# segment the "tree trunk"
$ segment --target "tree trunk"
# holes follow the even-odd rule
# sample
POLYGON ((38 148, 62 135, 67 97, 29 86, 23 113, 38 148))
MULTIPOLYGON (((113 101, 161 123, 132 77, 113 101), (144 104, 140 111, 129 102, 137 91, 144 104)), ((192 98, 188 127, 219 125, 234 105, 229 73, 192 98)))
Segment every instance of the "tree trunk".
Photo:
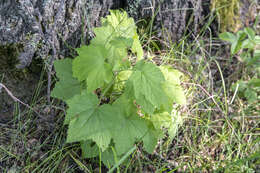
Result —
POLYGON ((107 15, 110 9, 118 9, 122 8, 128 11, 128 13, 137 20, 150 17, 157 14, 154 21, 153 29, 157 31, 160 38, 163 32, 161 28, 162 24, 169 32, 173 41, 175 41, 180 38, 186 26, 187 16, 193 12, 195 15, 196 26, 201 18, 202 10, 202 5, 201 0, 166 0, 162 1, 156 0, 98 0, 38 0, 21 0, 17 1, 13 0, 2 0, 0 3, 0 45, 9 45, 11 44, 20 45, 21 51, 18 57, 19 61, 18 68, 23 68, 29 65, 34 57, 40 57, 47 60, 54 46, 58 55, 68 56, 68 49, 65 45, 65 43, 72 47, 78 47, 82 41, 86 42, 89 38, 93 37, 92 28, 99 25, 100 17, 107 15))
MULTIPOLYGON (((110 9, 125 9, 130 16, 134 17, 136 21, 143 19, 153 20, 153 30, 156 31, 158 37, 166 40, 177 41, 183 34, 187 26, 187 22, 189 18, 193 13, 193 28, 196 33, 199 29, 199 24, 203 19, 203 15, 209 13, 210 5, 210 0, 17 0, 0 0, 0 7, 0 74, 2 79, 5 73, 4 81, 7 79, 12 82, 7 72, 10 68, 3 65, 16 63, 15 68, 22 69, 30 65, 33 59, 42 59, 51 66, 53 59, 57 57, 62 57, 69 56, 72 52, 70 47, 74 48, 86 43, 93 37, 92 28, 99 25, 100 18, 108 14, 110 9), (17 55, 18 64, 14 59, 17 55), (155 16, 154 20, 151 16, 155 16)), ((21 94, 20 91, 15 89, 17 79, 13 81, 14 94, 18 94, 22 98, 28 95, 28 93, 21 94)), ((0 106, 5 104, 6 97, 0 97, 0 106)), ((0 114, 2 109, 0 108, 0 114)))
MULTIPOLYGON (((1 0, 0 5, 0 46, 13 44, 20 45, 21 51, 18 57, 20 63, 16 67, 23 68, 29 65, 34 57, 48 58, 53 47, 56 49, 58 55, 68 56, 68 49, 65 43, 72 47, 78 47, 82 41, 86 42, 89 38, 93 37, 92 28, 99 25, 100 18, 108 14, 109 9, 124 9, 137 21, 145 18, 148 19, 155 15, 153 25, 153 29, 157 32, 157 36, 161 38, 170 36, 171 41, 176 41, 182 36, 187 24, 188 19, 193 13, 193 26, 194 32, 197 32, 199 25, 203 18, 205 13, 209 13, 210 4, 210 0, 54 0, 1 0)), ((243 3, 247 8, 249 0, 243 0, 243 3)), ((245 8, 241 13, 243 17, 247 16, 245 8)))

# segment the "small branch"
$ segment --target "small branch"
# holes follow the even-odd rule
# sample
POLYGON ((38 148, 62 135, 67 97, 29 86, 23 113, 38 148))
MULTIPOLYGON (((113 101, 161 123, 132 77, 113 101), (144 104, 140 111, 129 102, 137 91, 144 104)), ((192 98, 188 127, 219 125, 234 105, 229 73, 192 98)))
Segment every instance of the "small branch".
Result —
POLYGON ((16 102, 18 102, 25 106, 29 109, 30 109, 38 115, 38 116, 43 118, 43 116, 42 116, 30 106, 27 104, 23 102, 13 95, 12 93, 4 84, 0 83, 0 93, 2 88, 5 89, 5 90, 10 97, 16 102))
POLYGON ((204 93, 210 97, 217 107, 220 112, 224 114, 225 114, 222 109, 221 109, 219 105, 214 98, 215 97, 211 97, 213 96, 208 93, 210 92, 207 92, 207 91, 204 87, 199 84, 191 83, 182 83, 184 84, 198 86, 200 89, 201 87, 201 89, 204 93))

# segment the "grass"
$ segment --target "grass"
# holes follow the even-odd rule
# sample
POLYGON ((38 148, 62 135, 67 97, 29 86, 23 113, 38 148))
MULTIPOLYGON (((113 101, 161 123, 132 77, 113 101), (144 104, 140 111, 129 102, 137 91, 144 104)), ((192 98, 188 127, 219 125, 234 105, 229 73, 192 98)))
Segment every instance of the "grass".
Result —
MULTIPOLYGON (((188 101, 187 106, 177 108, 182 112, 183 124, 178 130, 177 136, 171 141, 166 137, 160 141, 156 150, 152 155, 145 153, 139 145, 124 165, 116 165, 114 170, 118 172, 260 172, 260 131, 259 100, 252 104, 231 90, 231 85, 239 79, 252 77, 248 69, 235 58, 231 59, 225 49, 225 45, 212 35, 208 28, 204 27, 200 34, 195 36, 190 34, 188 40, 185 36, 180 42, 164 45, 164 49, 160 49, 158 42, 165 43, 149 34, 141 33, 147 54, 154 56, 153 60, 159 63, 169 64, 184 73, 183 83, 188 101)), ((0 124, 0 172, 50 173, 67 172, 104 172, 108 171, 101 163, 99 158, 91 159, 81 159, 79 144, 65 144, 66 134, 66 128, 63 124, 65 109, 64 104, 54 99, 50 108, 47 103, 45 70, 43 70, 30 105, 43 116, 39 117, 32 111, 15 102, 12 121, 5 124, 0 124)))

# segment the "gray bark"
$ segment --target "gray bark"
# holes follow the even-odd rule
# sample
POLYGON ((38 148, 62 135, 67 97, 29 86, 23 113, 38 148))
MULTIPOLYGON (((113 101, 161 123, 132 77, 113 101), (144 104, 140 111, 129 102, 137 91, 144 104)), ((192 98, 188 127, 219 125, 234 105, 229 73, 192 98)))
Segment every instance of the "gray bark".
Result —
MULTIPOLYGON (((176 42, 183 34, 187 26, 188 19, 192 14, 194 15, 192 29, 196 33, 199 29, 199 23, 203 20, 203 16, 209 14, 210 0, 0 0, 0 82, 4 82, 14 95, 27 103, 29 103, 34 87, 37 83, 38 72, 34 74, 30 74, 26 77, 16 78, 12 76, 13 69, 8 69, 7 65, 14 63, 11 57, 16 56, 18 60, 15 68, 22 69, 30 65, 33 59, 43 59, 49 69, 49 79, 53 60, 58 57, 64 57, 72 55, 73 51, 70 47, 75 48, 87 43, 94 35, 91 28, 98 26, 101 18, 108 14, 110 9, 123 9, 127 11, 129 15, 137 21, 143 19, 153 19, 150 17, 155 15, 152 28, 156 33, 157 37, 163 40, 176 42), (18 51, 15 54, 14 50, 18 51)), ((6 114, 10 115, 9 110, 12 110, 12 106, 13 101, 7 94, 0 91, 0 115, 6 114)), ((246 12, 243 16, 247 15, 248 5, 242 8, 246 12)), ((242 0, 247 2, 250 0, 242 0)))
POLYGON ((128 11, 129 14, 137 20, 150 17, 155 14, 157 14, 154 21, 154 30, 158 31, 158 38, 163 36, 161 28, 162 24, 166 30, 167 29, 171 36, 171 40, 175 41, 181 37, 186 26, 187 14, 194 11, 196 24, 199 20, 202 12, 202 5, 201 0, 165 0, 163 1, 155 0, 83 0, 21 0, 17 1, 13 0, 2 0, 0 3, 0 46, 2 45, 19 44, 23 48, 18 57, 20 63, 16 66, 19 68, 23 68, 29 65, 33 58, 40 57, 44 59, 49 59, 54 45, 58 56, 68 56, 69 49, 65 45, 67 44, 72 47, 78 47, 83 39, 85 41, 93 37, 92 28, 99 25, 100 17, 107 15, 110 9, 117 9, 122 8, 128 11))
MULTIPOLYGON (((171 41, 177 41, 182 35, 187 25, 188 16, 194 14, 193 23, 193 29, 196 33, 203 18, 203 14, 209 13, 210 0, 54 0, 1 0, 0 5, 0 46, 14 44, 21 44, 22 50, 18 58, 20 62, 16 67, 23 68, 27 66, 31 63, 33 57, 40 57, 44 59, 49 59, 48 57, 54 47, 57 51, 57 55, 67 56, 69 51, 65 43, 72 47, 77 47, 83 39, 85 41, 93 37, 92 28, 99 25, 100 18, 108 14, 110 9, 123 9, 127 10, 128 14, 138 20, 151 17, 156 14, 153 24, 153 30, 157 32, 157 37, 165 39, 171 39, 171 41), (164 30, 161 29, 163 25, 164 30)), ((249 0, 243 0, 242 12, 241 13, 243 18, 247 17, 248 6, 250 5, 249 0)))
POLYGON ((0 2, 0 45, 18 44, 22 44, 23 49, 18 58, 20 62, 17 66, 19 68, 23 68, 29 65, 34 57, 48 58, 53 44, 60 55, 64 54, 65 48, 63 41, 67 41, 70 46, 75 47, 78 45, 81 37, 81 31, 83 28, 85 36, 90 34, 90 27, 97 24, 99 20, 99 16, 103 16, 108 13, 108 9, 112 7, 115 4, 120 5, 110 0, 101 2, 92 0, 59 0, 55 1, 51 0, 21 0, 17 1, 13 0, 5 0, 0 2), (82 25, 82 21, 86 21, 86 23, 82 25))
POLYGON ((207 4, 207 8, 209 8, 209 0, 203 2, 200 0, 166 0, 162 1, 158 0, 151 0, 149 1, 145 0, 141 0, 138 4, 134 6, 135 5, 130 4, 128 8, 129 14, 133 16, 137 20, 135 21, 145 18, 151 18, 151 16, 155 16, 153 24, 153 30, 157 32, 157 37, 164 39, 169 36, 172 41, 176 41, 181 38, 185 29, 187 25, 188 16, 193 13, 195 17, 194 19, 194 23, 196 26, 195 30, 197 30, 198 23, 202 20, 203 12, 203 4, 207 4))

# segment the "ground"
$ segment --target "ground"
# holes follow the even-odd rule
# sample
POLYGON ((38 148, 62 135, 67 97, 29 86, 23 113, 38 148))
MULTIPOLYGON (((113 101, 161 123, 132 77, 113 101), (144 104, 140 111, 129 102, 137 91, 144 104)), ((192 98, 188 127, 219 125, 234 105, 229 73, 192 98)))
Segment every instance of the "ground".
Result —
MULTIPOLYGON (((183 72, 185 76, 182 80, 188 102, 185 106, 176 106, 181 113, 184 123, 178 130, 177 136, 171 141, 166 137, 158 143, 157 150, 152 154, 145 153, 140 144, 128 163, 120 167, 120 172, 260 172, 260 132, 259 99, 251 103, 232 89, 232 84, 241 79, 249 79, 257 75, 255 69, 249 69, 235 56, 231 56, 229 52, 230 46, 218 39, 217 35, 211 35, 206 29, 196 36, 185 37, 177 43, 168 44, 161 40, 155 40, 140 29, 140 33, 146 54, 152 55, 157 64, 166 63, 183 72), (159 43, 165 45, 155 46, 159 43), (163 51, 158 47, 164 47, 163 51)), ((18 71, 18 75, 26 75, 28 80, 12 83, 7 80, 14 77, 2 68, 0 82, 6 85, 12 93, 13 87, 18 87, 23 82, 31 83, 27 88, 21 88, 20 92, 12 94, 23 102, 29 104, 29 108, 17 102, 15 104, 2 87, 0 99, 9 99, 11 107, 0 118, 0 172, 101 172, 106 172, 107 168, 101 165, 99 158, 91 159, 82 159, 79 143, 65 144, 67 126, 63 125, 66 105, 58 100, 52 99, 51 106, 47 101, 47 71, 43 64, 43 69, 28 68, 24 71, 18 71)), ((55 76, 53 72, 52 76, 55 83, 55 76)), ((35 62, 36 65, 43 62, 35 62)))

